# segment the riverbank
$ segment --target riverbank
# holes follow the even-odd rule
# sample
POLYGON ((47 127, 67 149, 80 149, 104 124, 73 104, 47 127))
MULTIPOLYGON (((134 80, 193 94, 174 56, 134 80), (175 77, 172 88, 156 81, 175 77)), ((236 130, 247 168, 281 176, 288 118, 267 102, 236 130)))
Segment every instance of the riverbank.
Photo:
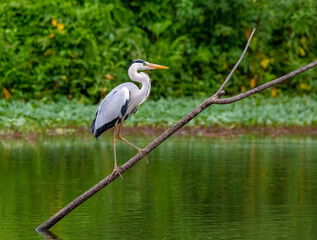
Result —
MULTIPOLYGON (((184 127, 177 131, 174 135, 180 137, 191 136, 219 138, 223 137, 227 138, 234 137, 238 137, 243 135, 264 136, 275 137, 288 136, 299 137, 304 136, 317 137, 317 126, 310 126, 270 127, 263 127, 259 126, 226 128, 222 127, 184 127)), ((91 138, 93 141, 93 136, 88 133, 88 129, 81 127, 75 128, 63 128, 51 129, 44 132, 22 133, 24 132, 12 132, 4 134, 0 134, 0 140, 17 139, 35 140, 39 138, 55 136, 67 136, 71 137, 76 136, 81 136, 87 139, 91 138)), ((123 131, 124 136, 132 136, 136 137, 145 136, 156 138, 168 128, 145 126, 136 126, 134 127, 125 127, 123 131)), ((111 130, 105 133, 112 136, 113 131, 111 130)))
MULTIPOLYGON (((223 136, 241 134, 245 133, 274 135, 275 134, 302 134, 315 135, 317 127, 317 95, 309 95, 292 97, 282 96, 273 98, 263 96, 259 94, 233 104, 225 105, 215 105, 211 106, 186 125, 178 134, 183 135, 223 136)), ((94 116, 97 105, 87 105, 75 100, 70 101, 66 99, 58 102, 28 101, 30 102, 0 100, 0 138, 16 138, 28 136, 49 135, 60 135, 87 134, 90 123, 94 116)), ((205 99, 182 98, 178 99, 168 98, 170 99, 150 100, 141 105, 137 113, 129 118, 125 123, 125 130, 126 134, 130 134, 158 135, 165 129, 175 123, 202 102, 205 99)))

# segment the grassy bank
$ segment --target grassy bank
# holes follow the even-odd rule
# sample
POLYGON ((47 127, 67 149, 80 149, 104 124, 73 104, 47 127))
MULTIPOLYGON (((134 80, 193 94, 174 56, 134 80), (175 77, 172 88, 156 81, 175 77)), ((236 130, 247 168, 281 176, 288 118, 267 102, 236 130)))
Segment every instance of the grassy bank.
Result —
MULTIPOLYGON (((269 98, 258 95, 230 105, 214 105, 207 109, 187 125, 190 126, 215 126, 227 128, 236 127, 250 127, 254 126, 273 127, 306 126, 317 126, 317 96, 315 95, 296 97, 290 98, 285 96, 281 96, 276 98, 269 98)), ((79 128, 88 129, 89 124, 93 117, 97 106, 95 105, 85 105, 74 100, 72 101, 64 99, 58 102, 52 102, 30 101, 28 102, 0 100, 0 134, 8 134, 16 132, 24 133, 60 131, 66 128, 73 129, 79 128)), ((173 124, 205 99, 180 98, 178 99, 170 98, 168 99, 161 99, 157 101, 149 100, 142 105, 136 114, 129 118, 125 125, 128 126, 147 126, 164 127, 173 124)))

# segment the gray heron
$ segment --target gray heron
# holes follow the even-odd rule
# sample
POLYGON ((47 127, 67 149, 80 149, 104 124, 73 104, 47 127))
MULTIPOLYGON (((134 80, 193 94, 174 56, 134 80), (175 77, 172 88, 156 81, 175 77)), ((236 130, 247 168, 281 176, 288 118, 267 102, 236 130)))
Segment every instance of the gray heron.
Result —
MULTIPOLYGON (((168 69, 168 67, 151 63, 139 59, 134 61, 133 61, 128 69, 128 74, 131 80, 142 84, 140 88, 132 82, 127 82, 119 85, 109 92, 99 105, 95 114, 95 117, 90 126, 89 132, 93 134, 96 139, 104 132, 114 127, 113 141, 114 151, 114 171, 118 171, 118 167, 116 157, 116 137, 136 149, 140 152, 142 150, 121 136, 121 132, 123 125, 123 121, 136 112, 140 104, 142 104, 149 96, 151 86, 151 82, 148 74, 139 71, 155 69, 168 69)), ((148 163, 147 157, 146 162, 148 163)))

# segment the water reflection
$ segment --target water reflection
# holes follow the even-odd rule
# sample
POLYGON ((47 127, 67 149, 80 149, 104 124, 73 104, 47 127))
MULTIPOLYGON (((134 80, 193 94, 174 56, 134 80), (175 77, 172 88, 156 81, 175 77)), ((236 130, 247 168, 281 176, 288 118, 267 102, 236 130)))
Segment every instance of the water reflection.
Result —
MULTIPOLYGON (((243 137, 230 139, 192 138, 171 138, 148 156, 151 164, 147 165, 143 160, 124 175, 125 181, 117 180, 108 187, 86 202, 52 228, 53 237, 65 239, 135 238, 146 239, 270 239, 312 239, 316 235, 317 209, 316 205, 317 197, 317 138, 265 138, 243 137)), ((16 141, 0 142, 0 204, 1 220, 0 239, 43 239, 33 230, 40 224, 111 172, 113 167, 113 159, 111 139, 103 138, 98 142, 83 138, 46 138, 36 142, 16 141)), ((118 159, 120 163, 134 155, 135 151, 124 144, 118 144, 118 159)), ((143 147, 150 139, 136 138, 130 140, 143 147)))
POLYGON ((37 231, 37 232, 46 239, 49 240, 59 240, 60 238, 49 230, 41 230, 37 231))

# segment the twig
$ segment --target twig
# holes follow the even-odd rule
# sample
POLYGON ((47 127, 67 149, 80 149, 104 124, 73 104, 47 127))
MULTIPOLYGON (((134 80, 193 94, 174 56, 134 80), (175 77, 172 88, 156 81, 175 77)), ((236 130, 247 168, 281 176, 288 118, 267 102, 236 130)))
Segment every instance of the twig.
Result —
POLYGON ((228 76, 221 86, 217 92, 218 92, 222 91, 225 86, 230 79, 233 74, 239 65, 243 58, 249 46, 251 40, 253 36, 256 29, 257 28, 254 28, 250 36, 243 52, 235 66, 233 68, 228 76))
MULTIPOLYGON (((152 151, 157 147, 170 136, 208 107, 213 104, 226 104, 238 101, 249 96, 279 83, 297 75, 314 67, 317 65, 317 61, 311 63, 297 70, 277 79, 246 92, 233 97, 228 98, 224 99, 220 99, 224 93, 223 88, 228 81, 231 77, 234 71, 237 67, 245 53, 255 30, 254 29, 249 39, 245 49, 241 56, 239 60, 227 78, 218 91, 214 95, 207 99, 174 125, 169 128, 158 137, 149 144, 137 154, 121 166, 121 174, 122 174, 129 169, 141 159, 152 151)), ((70 203, 62 209, 49 219, 39 226, 36 230, 38 231, 42 231, 46 229, 49 229, 64 217, 82 203, 102 189, 109 184, 114 180, 119 177, 119 173, 117 171, 112 173, 70 203)))

